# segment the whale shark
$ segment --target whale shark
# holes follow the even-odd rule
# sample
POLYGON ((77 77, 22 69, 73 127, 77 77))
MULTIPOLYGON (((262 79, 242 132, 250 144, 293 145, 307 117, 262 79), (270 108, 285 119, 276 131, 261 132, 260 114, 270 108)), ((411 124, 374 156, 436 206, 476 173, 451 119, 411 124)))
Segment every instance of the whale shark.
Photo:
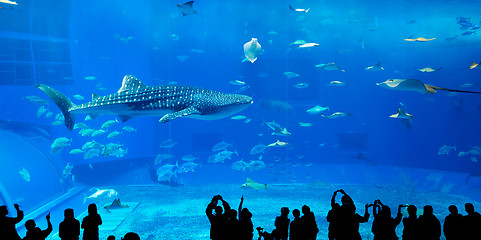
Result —
POLYGON ((103 96, 92 94, 92 101, 78 105, 74 104, 70 99, 58 91, 46 85, 40 84, 35 86, 45 92, 48 96, 60 109, 64 116, 67 129, 72 130, 75 123, 75 114, 87 114, 93 118, 99 115, 108 114, 112 114, 117 115, 124 122, 134 117, 151 116, 162 116, 159 122, 165 123, 180 117, 185 117, 204 120, 214 120, 224 118, 241 111, 249 106, 253 103, 253 99, 246 95, 222 93, 217 91, 189 86, 170 85, 152 86, 148 86, 132 75, 126 75, 123 79, 122 85, 118 92, 109 95, 103 96))

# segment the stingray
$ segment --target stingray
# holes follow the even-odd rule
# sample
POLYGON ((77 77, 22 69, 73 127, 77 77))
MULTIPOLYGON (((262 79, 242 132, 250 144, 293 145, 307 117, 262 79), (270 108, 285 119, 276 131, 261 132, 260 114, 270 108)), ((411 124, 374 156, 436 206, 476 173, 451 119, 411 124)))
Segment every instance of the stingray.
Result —
POLYGON ((438 68, 439 69, 435 69, 428 67, 424 67, 426 68, 416 69, 421 72, 426 72, 426 73, 438 71, 442 69, 442 67, 438 68))
POLYGON ((393 118, 404 119, 410 120, 414 117, 410 114, 405 112, 403 109, 399 108, 398 107, 398 112, 395 114, 390 115, 390 118, 393 118))
POLYGON ((268 185, 266 184, 264 184, 258 183, 249 178, 246 178, 246 182, 240 186, 242 187, 240 188, 252 188, 256 190, 261 189, 268 189, 268 185))
POLYGON ((368 157, 360 151, 357 151, 359 152, 355 155, 350 155, 350 157, 355 159, 368 162, 369 165, 377 165, 377 163, 373 161, 368 157))
POLYGON ((331 63, 323 64, 319 64, 314 67, 316 67, 322 70, 339 70, 343 72, 345 72, 345 70, 343 70, 339 67, 333 62, 329 62, 331 63))
POLYGON ((13 5, 18 5, 18 3, 16 2, 11 1, 7 0, 0 0, 0 3, 12 4, 13 5))
POLYGON ((421 37, 414 39, 410 38, 404 39, 405 41, 418 42, 424 42, 431 41, 435 39, 437 38, 435 38, 427 39, 423 37, 421 37))
POLYGON ((258 42, 257 38, 252 38, 251 41, 248 42, 244 44, 243 49, 244 47, 244 52, 246 59, 252 63, 253 63, 257 60, 257 56, 263 53, 263 49, 262 51, 261 46, 258 42))
POLYGON ((441 90, 445 91, 465 93, 472 93, 481 94, 481 92, 468 91, 451 89, 443 88, 425 84, 419 80, 415 79, 389 79, 384 82, 380 83, 376 83, 376 85, 389 89, 397 90, 412 91, 418 92, 422 94, 432 94, 436 93, 437 90, 441 90))
POLYGON ((130 206, 126 205, 123 205, 120 200, 121 199, 114 199, 112 203, 112 204, 105 206, 103 207, 108 210, 113 209, 127 208, 130 206))
POLYGON ((381 66, 380 61, 377 61, 379 62, 375 65, 371 66, 365 68, 366 71, 382 71, 385 69, 381 66))
POLYGON ((192 14, 196 14, 200 15, 197 11, 193 9, 193 5, 194 1, 190 1, 183 4, 177 4, 177 7, 179 7, 181 11, 183 16, 191 15, 192 14))
POLYGON ((310 9, 311 8, 306 9, 294 8, 289 4, 289 9, 292 11, 299 12, 303 12, 307 13, 310 9))
POLYGON ((473 69, 478 67, 481 63, 481 62, 477 64, 478 63, 472 62, 471 67, 470 65, 469 69, 473 69))

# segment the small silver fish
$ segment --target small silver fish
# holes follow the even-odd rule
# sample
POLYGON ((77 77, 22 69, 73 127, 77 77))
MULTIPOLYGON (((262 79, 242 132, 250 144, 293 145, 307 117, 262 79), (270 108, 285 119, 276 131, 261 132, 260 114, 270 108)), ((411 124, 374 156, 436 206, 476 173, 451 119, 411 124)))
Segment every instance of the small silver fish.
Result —
POLYGON ((28 170, 27 170, 24 168, 22 168, 19 172, 19 173, 22 178, 23 179, 27 182, 30 182, 31 180, 30 174, 29 174, 28 170))
POLYGON ((171 148, 177 144, 177 142, 176 142, 171 139, 168 139, 164 141, 160 144, 160 148, 171 148))

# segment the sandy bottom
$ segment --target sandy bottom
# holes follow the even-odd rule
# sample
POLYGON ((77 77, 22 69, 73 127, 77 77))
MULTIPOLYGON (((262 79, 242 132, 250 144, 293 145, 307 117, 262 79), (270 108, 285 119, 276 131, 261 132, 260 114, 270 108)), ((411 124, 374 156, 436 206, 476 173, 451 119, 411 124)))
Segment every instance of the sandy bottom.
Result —
MULTIPOLYGON (((192 240, 209 239, 210 224, 205 214, 205 209, 213 195, 221 194, 231 207, 237 209, 241 196, 244 195, 244 207, 248 208, 253 214, 252 220, 255 227, 260 226, 269 231, 274 230, 274 218, 280 214, 280 207, 287 207, 291 210, 301 208, 304 204, 309 206, 315 214, 319 230, 318 239, 327 239, 328 224, 326 220, 326 215, 330 208, 330 199, 334 190, 342 188, 352 197, 356 204, 358 213, 363 214, 365 203, 372 203, 375 199, 379 199, 393 209, 393 217, 399 204, 415 204, 418 208, 418 214, 421 214, 423 205, 432 205, 436 216, 443 223, 448 213, 448 206, 452 204, 458 206, 460 213, 464 214, 464 203, 472 202, 479 211, 481 205, 464 196, 459 196, 436 192, 416 192, 406 189, 388 186, 344 185, 331 185, 319 183, 320 184, 300 184, 272 185, 266 190, 243 189, 236 185, 212 185, 169 187, 160 185, 156 186, 108 186, 117 190, 122 202, 139 202, 138 206, 129 214, 115 230, 100 230, 100 239, 105 239, 110 235, 114 235, 119 239, 127 232, 132 231, 138 233, 143 240, 166 239, 192 240)), ((361 225, 360 230, 363 239, 373 239, 371 229, 373 217, 371 215, 370 222, 361 225)), ((99 212, 103 218, 107 219, 109 212, 102 208, 99 212)), ((113 201, 106 198, 103 202, 97 202, 99 205, 113 201)), ((397 228, 398 236, 401 236, 402 224, 397 228)), ((259 236, 255 232, 254 240, 259 236)), ((403 216, 407 216, 407 212, 403 212, 403 216)))

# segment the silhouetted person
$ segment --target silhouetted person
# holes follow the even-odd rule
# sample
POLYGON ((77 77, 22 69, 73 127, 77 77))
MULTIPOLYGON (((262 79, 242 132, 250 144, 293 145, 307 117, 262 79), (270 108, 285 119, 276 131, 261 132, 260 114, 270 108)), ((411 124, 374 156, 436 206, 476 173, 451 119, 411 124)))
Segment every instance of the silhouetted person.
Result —
POLYGON ((275 239, 278 240, 286 240, 288 239, 288 235, 290 219, 288 218, 289 210, 287 207, 282 207, 281 210, 281 215, 275 218, 275 230, 271 233, 273 234, 275 239))
POLYGON ((239 220, 237 219, 237 215, 238 215, 237 211, 233 209, 229 209, 231 210, 227 213, 226 228, 225 227, 226 235, 226 239, 236 240, 239 239, 239 220))
POLYGON ((463 223, 464 227, 463 229, 464 235, 463 233, 464 238, 462 239, 469 240, 474 239, 478 240, 481 239, 481 215, 477 212, 475 212, 474 206, 470 203, 466 203, 465 206, 465 210, 467 213, 467 215, 463 216, 463 223))
POLYGON ((292 240, 306 240, 304 226, 303 222, 300 217, 300 212, 298 209, 294 209, 292 212, 294 219, 290 224, 289 239, 292 240))
POLYGON ((397 214, 396 218, 392 218, 390 209, 387 205, 383 205, 380 200, 375 200, 374 205, 373 211, 374 219, 372 229, 374 236, 374 240, 394 240, 398 239, 395 230, 400 223, 402 219, 401 208, 407 205, 399 205, 397 214))
POLYGON ((239 206, 239 239, 242 240, 252 240, 253 238, 253 224, 251 220, 252 216, 252 213, 246 208, 242 208, 244 198, 241 195, 241 200, 239 206))
POLYGON ((425 240, 439 240, 441 235, 441 225, 439 221, 433 214, 433 210, 432 206, 428 205, 426 205, 423 209, 423 213, 419 218, 420 239, 425 240))
POLYGON ((310 211, 310 208, 306 205, 305 205, 301 208, 303 215, 301 218, 303 222, 306 235, 305 235, 307 240, 316 240, 319 229, 318 229, 314 213, 310 211))
POLYGON ((336 192, 340 192, 344 195, 341 198, 342 205, 336 210, 334 223, 335 225, 331 237, 338 240, 360 240, 361 238, 359 231, 359 227, 360 223, 364 223, 368 221, 370 216, 368 212, 368 208, 373 205, 367 204, 365 206, 365 211, 364 216, 360 216, 360 215, 356 213, 356 208, 354 203, 351 197, 344 192, 345 191, 341 189, 336 192))
POLYGON ((36 227, 36 223, 33 219, 27 220, 25 223, 25 227, 27 231, 26 236, 23 240, 45 240, 52 231, 53 230, 52 225, 50 221, 50 213, 48 213, 46 217, 47 222, 48 226, 46 230, 42 230, 38 227, 36 227))
POLYGON ((82 229, 84 229, 83 236, 83 240, 99 240, 99 227, 102 223, 102 221, 101 217, 97 212, 97 207, 95 203, 93 203, 88 206, 88 214, 83 220, 81 226, 82 229))
POLYGON ((13 240, 20 240, 21 238, 18 234, 16 230, 15 225, 21 221, 24 217, 24 212, 19 209, 19 205, 18 204, 14 204, 14 206, 16 210, 16 217, 14 218, 11 217, 7 217, 8 213, 8 208, 4 205, 0 206, 0 237, 1 235, 4 239, 13 240))
POLYGON ((340 208, 339 204, 335 202, 337 193, 341 191, 340 190, 335 190, 331 199, 331 211, 330 209, 327 216, 327 220, 329 223, 328 232, 328 236, 329 240, 333 240, 336 239, 338 228, 337 230, 338 213, 340 208))
POLYGON ((113 235, 109 235, 107 238, 107 240, 115 240, 115 236, 113 235))
POLYGON ((268 240, 275 240, 275 239, 271 233, 267 232, 266 232, 262 229, 264 228, 258 227, 256 229, 258 232, 258 236, 259 234, 258 240, 263 240, 261 239, 268 240))
POLYGON ((456 206, 452 205, 447 208, 448 209, 450 213, 449 215, 445 217, 444 225, 443 229, 446 240, 462 240, 462 237, 463 217, 462 215, 458 213, 458 210, 456 206))
POLYGON ((419 232, 418 220, 417 215, 417 209, 414 205, 410 205, 407 207, 408 217, 404 218, 402 222, 403 222, 403 230, 402 239, 405 240, 420 240, 419 237, 420 233, 419 232))
POLYGON ((126 233, 122 239, 125 240, 140 240, 140 238, 138 234, 133 232, 130 232, 126 233))
POLYGON ((74 216, 74 210, 69 208, 64 210, 64 221, 62 221, 59 225, 59 237, 63 240, 77 240, 79 239, 80 231, 80 223, 74 216))
POLYGON ((208 205, 206 209, 206 214, 211 224, 210 233, 210 238, 213 240, 225 240, 225 230, 227 219, 227 214, 231 209, 228 203, 224 201, 220 195, 215 195, 212 200, 208 205), (222 207, 217 205, 219 200, 223 203, 224 211, 222 207), (222 212, 225 211, 225 213, 222 212))

